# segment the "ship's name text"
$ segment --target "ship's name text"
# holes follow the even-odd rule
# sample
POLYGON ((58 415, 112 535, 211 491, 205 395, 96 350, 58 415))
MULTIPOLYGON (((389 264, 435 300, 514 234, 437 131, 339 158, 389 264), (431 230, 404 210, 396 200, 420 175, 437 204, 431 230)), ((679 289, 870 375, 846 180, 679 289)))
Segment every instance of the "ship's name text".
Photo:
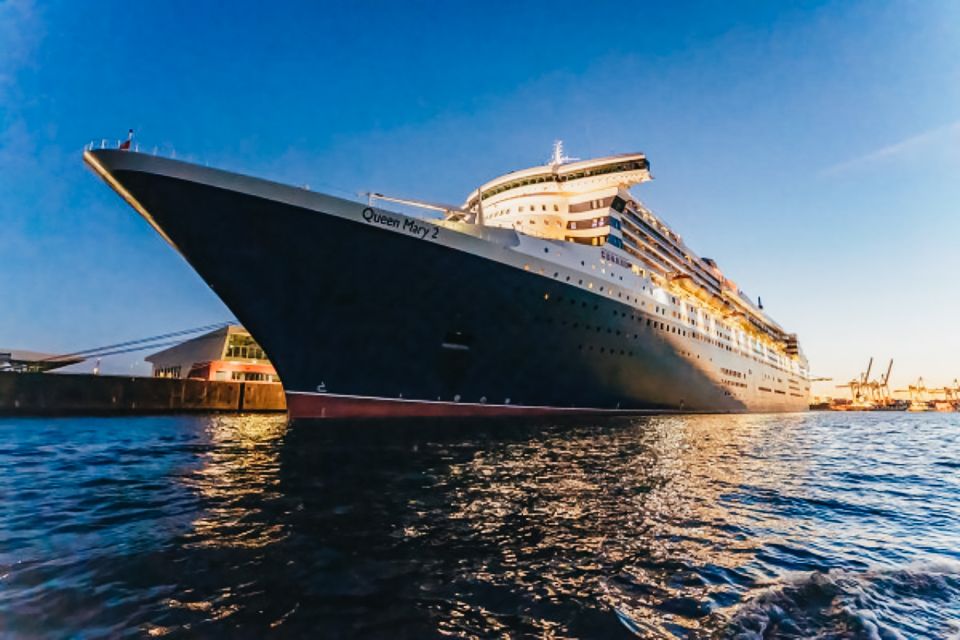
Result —
POLYGON ((378 212, 368 206, 362 211, 362 216, 365 221, 372 224, 377 224, 397 229, 423 239, 434 239, 438 237, 439 229, 437 226, 425 224, 412 218, 407 218, 401 219, 378 212))
POLYGON ((629 269, 633 266, 629 261, 605 250, 601 250, 601 258, 611 263, 619 265, 629 269))

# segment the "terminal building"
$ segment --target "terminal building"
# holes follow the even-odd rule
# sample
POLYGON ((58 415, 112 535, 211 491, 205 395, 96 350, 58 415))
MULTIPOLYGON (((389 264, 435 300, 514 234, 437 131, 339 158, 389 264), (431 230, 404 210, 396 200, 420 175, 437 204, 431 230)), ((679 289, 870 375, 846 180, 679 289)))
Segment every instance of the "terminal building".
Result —
POLYGON ((187 378, 214 381, 231 381, 279 383, 279 377, 263 350, 242 326, 230 325, 184 342, 146 357, 146 361, 152 364, 154 377, 167 378, 187 378))

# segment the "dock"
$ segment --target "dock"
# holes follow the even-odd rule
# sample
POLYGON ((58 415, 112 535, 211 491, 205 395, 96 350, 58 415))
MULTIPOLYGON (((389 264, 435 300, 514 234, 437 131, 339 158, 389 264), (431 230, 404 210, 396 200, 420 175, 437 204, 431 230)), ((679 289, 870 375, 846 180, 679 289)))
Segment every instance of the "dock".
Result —
POLYGON ((0 415, 12 416, 64 415, 193 413, 214 412, 285 412, 286 407, 282 384, 273 383, 101 375, 44 373, 0 372, 0 415))

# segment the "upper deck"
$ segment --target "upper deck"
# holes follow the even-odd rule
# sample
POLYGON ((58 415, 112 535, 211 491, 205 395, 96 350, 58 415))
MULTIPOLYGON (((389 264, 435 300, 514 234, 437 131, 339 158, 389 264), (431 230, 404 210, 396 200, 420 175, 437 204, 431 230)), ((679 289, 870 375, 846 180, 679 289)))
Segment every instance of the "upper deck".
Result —
POLYGON ((559 189, 569 194, 586 193, 612 186, 630 187, 652 179, 648 160, 643 153, 628 153, 581 161, 565 162, 562 152, 555 152, 553 161, 548 164, 511 172, 490 180, 468 195, 463 209, 471 210, 478 206, 478 198, 485 202, 495 200, 498 195, 520 189, 532 187, 559 189))
POLYGON ((572 161, 562 155, 562 147, 558 143, 550 163, 504 174, 485 183, 469 194, 461 210, 471 212, 480 225, 507 228, 530 236, 620 250, 640 270, 668 287, 692 296, 750 332, 766 336, 792 355, 798 351, 796 340, 725 276, 714 261, 700 257, 688 247, 677 233, 632 195, 629 188, 652 179, 649 162, 643 153, 625 153, 587 160, 572 161))

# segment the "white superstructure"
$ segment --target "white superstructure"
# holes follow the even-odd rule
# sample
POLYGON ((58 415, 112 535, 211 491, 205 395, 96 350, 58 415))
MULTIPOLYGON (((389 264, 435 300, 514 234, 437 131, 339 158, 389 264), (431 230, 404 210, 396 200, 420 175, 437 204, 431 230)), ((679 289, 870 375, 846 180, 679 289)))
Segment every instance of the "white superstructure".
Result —
POLYGON ((462 208, 485 226, 507 228, 527 236, 587 246, 553 254, 552 259, 565 266, 584 269, 599 280, 588 285, 602 290, 604 280, 614 280, 618 289, 627 281, 636 296, 628 296, 642 312, 655 311, 667 332, 700 359, 723 361, 727 364, 716 367, 717 380, 727 385, 733 395, 746 395, 751 379, 760 392, 805 399, 809 393, 808 368, 795 334, 788 334, 724 274, 713 260, 697 256, 670 227, 633 196, 629 188, 653 179, 644 153, 621 154, 577 162, 563 156, 562 145, 557 142, 551 163, 505 174, 487 182, 468 196, 462 208), (713 357, 714 346, 737 358, 713 357), (745 358, 757 364, 758 368, 740 366, 745 358))

